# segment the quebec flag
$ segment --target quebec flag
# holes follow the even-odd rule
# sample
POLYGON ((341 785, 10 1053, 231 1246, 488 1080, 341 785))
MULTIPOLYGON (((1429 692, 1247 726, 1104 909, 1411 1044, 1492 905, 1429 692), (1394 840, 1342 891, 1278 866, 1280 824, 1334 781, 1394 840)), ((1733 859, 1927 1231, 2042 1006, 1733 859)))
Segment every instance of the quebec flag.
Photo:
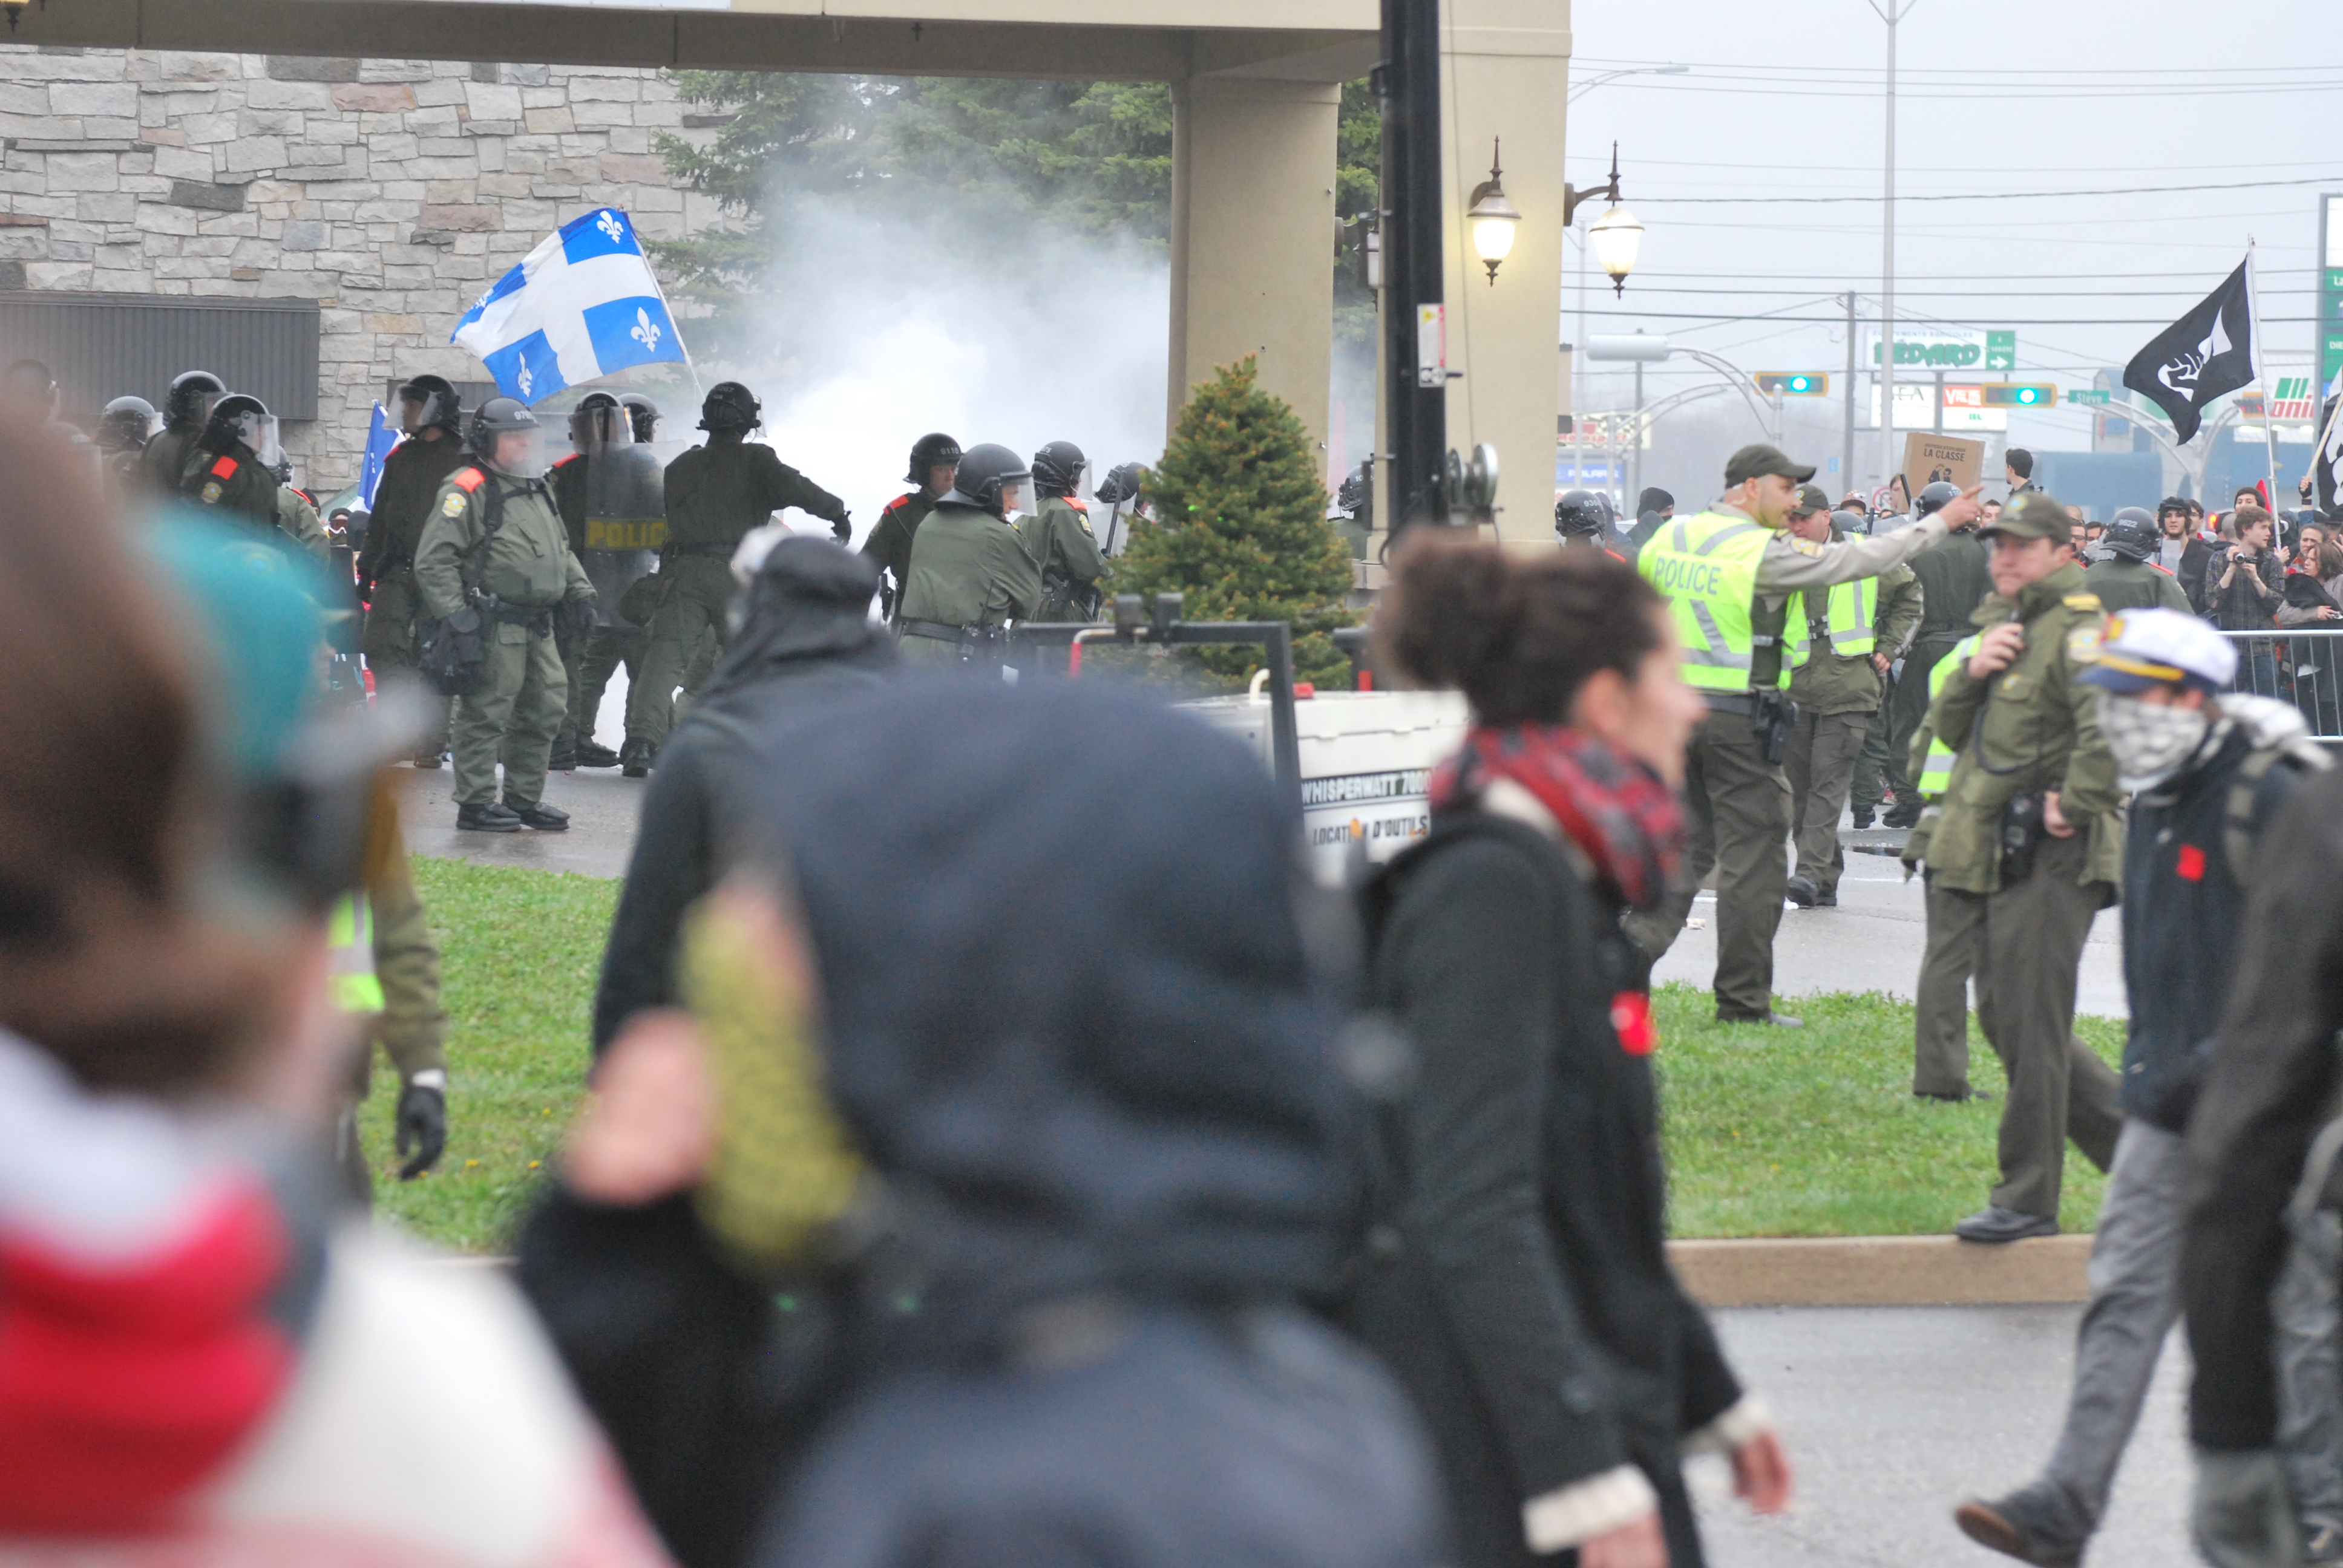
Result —
POLYGON ((606 206, 564 225, 499 280, 459 322, 450 340, 479 356, 504 394, 533 406, 568 387, 644 363, 688 361, 668 308, 627 214, 606 206))

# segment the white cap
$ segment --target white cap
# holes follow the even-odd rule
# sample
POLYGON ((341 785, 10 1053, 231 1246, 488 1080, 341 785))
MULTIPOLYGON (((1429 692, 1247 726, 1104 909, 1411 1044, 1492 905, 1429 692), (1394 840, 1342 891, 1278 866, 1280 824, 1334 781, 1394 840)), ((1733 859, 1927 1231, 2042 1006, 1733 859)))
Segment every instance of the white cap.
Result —
POLYGON ((2236 674, 2237 654, 2230 641, 2198 618, 2164 608, 2119 611, 2109 618, 2093 666, 2079 678, 2118 694, 2133 694, 2151 685, 2196 684, 2216 691, 2227 689, 2236 674))

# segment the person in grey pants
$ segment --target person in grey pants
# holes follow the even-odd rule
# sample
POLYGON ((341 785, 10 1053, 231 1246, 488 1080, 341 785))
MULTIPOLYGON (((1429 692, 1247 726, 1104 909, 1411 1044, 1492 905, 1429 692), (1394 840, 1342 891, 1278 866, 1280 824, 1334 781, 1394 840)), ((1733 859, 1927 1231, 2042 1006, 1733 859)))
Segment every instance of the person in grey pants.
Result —
POLYGON ((2122 787, 2136 793, 2125 849, 2121 908, 2129 1027, 2121 1081, 2122 1121, 2088 1266, 2090 1298, 2081 1321, 2067 1416, 2048 1463, 2034 1482, 1998 1500, 1970 1499, 1956 1509, 1956 1524, 1978 1543, 2043 1568, 2077 1564, 2100 1519, 2164 1342, 2179 1314, 2178 1271, 2188 1171, 2184 1136, 2234 971, 2252 842, 2303 773, 2327 766, 2292 707, 2249 696, 2219 696, 2236 669, 2235 649, 2202 620, 2165 608, 2116 615, 2093 663, 2077 678, 2097 689, 2098 726, 2117 760, 2122 787))

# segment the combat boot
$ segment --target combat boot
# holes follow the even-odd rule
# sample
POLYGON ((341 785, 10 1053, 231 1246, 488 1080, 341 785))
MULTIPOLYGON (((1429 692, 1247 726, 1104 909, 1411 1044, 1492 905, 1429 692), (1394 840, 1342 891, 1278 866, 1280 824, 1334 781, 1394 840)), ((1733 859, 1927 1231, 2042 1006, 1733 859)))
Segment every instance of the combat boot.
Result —
POLYGON ((643 778, 651 770, 655 756, 655 749, 651 742, 645 738, 628 738, 619 755, 622 775, 628 778, 643 778))
POLYGON ((577 742, 575 757, 577 766, 590 769, 605 769, 619 766, 621 759, 619 753, 601 745, 588 738, 577 742))
POLYGON ((502 807, 518 823, 540 831, 564 831, 569 825, 568 814, 542 801, 524 802, 507 800, 502 807))
POLYGON ((573 749, 568 751, 558 751, 548 757, 548 771, 567 773, 573 772, 579 764, 578 753, 573 749))
POLYGON ((437 769, 442 767, 446 757, 446 749, 442 747, 433 747, 426 750, 417 753, 413 759, 413 766, 419 769, 437 769))
POLYGON ((523 827, 523 819, 511 809, 496 800, 459 804, 457 829, 491 832, 516 832, 523 827))

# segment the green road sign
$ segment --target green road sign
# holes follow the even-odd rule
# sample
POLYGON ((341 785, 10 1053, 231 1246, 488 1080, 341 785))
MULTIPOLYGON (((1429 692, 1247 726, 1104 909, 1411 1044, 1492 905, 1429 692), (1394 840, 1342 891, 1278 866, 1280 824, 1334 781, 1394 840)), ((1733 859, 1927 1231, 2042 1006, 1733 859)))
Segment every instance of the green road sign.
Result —
POLYGON ((2014 372, 2016 368, 2016 336, 2014 330, 1988 330, 1986 335, 1986 344, 1984 368, 1989 372, 2014 372))
POLYGON ((1826 373, 1785 372, 1759 372, 1754 374, 1754 380, 1760 392, 1787 396, 1826 396, 1829 388, 1829 377, 1826 373))
POLYGON ((2069 404, 2094 406, 2108 406, 2112 401, 2112 390, 2104 388, 2087 388, 2068 391, 2064 396, 2069 404))
POLYGON ((2058 399, 2058 390, 2055 384, 2014 383, 1986 383, 1982 387, 1983 406, 1987 408, 2046 408, 2056 406, 2058 399))

